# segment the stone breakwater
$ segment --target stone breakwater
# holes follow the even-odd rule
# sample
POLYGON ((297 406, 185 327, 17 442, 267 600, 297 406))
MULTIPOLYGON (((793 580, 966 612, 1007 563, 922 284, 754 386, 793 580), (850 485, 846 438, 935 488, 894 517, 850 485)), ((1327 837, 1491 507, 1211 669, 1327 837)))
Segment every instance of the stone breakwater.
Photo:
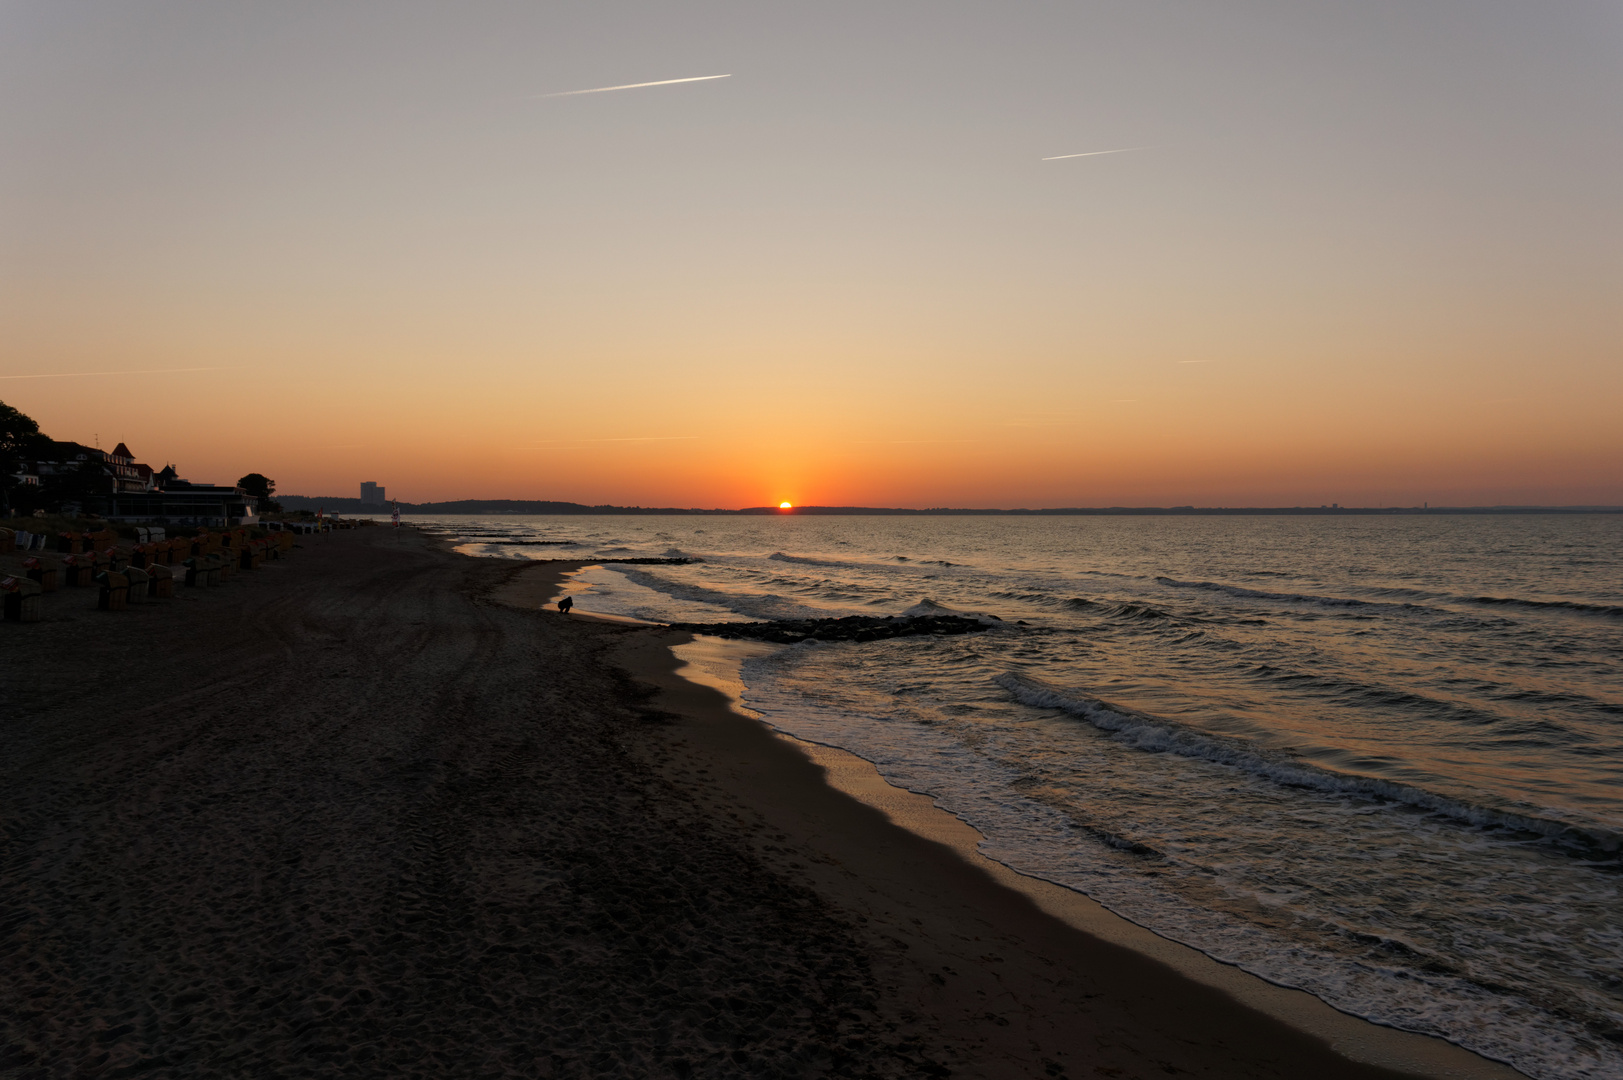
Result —
POLYGON ((987 630, 989 625, 976 618, 934 615, 930 616, 852 616, 839 618, 733 623, 672 623, 671 629, 723 638, 757 640, 792 645, 807 640, 826 641, 868 641, 907 636, 967 634, 987 630))

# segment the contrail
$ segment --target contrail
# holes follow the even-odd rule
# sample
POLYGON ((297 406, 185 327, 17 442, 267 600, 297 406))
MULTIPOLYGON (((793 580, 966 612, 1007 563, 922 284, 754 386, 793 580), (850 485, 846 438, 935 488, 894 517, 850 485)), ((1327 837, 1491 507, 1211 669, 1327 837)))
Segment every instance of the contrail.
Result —
POLYGON ((1048 161, 1123 153, 1152 148, 1147 146, 1063 155, 1041 158, 1042 161, 1048 161))
POLYGON ((575 90, 537 95, 538 98, 547 98, 563 96, 570 96, 648 87, 712 80, 731 77, 730 74, 683 78, 597 88, 575 90))
POLYGON ((168 373, 232 370, 226 367, 189 367, 172 369, 151 369, 131 371, 116 371, 11 375, 0 375, 0 379, 26 379, 68 377, 83 377, 168 373))

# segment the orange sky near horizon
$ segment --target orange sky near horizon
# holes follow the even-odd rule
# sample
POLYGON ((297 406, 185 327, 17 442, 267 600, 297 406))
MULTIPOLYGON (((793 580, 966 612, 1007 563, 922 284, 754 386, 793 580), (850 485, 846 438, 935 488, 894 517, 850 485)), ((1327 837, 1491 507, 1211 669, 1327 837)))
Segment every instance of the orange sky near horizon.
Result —
POLYGON ((545 12, 509 4, 216 9, 204 4, 10 6, 0 50, 0 375, 0 396, 59 438, 128 444, 140 459, 213 483, 261 470, 286 494, 353 496, 370 479, 400 499, 527 498, 654 506, 862 505, 923 506, 1623 504, 1623 139, 1612 120, 1623 101, 1623 15, 1599 2, 1531 12, 1511 3, 1445 0, 1432 11, 1228 2, 1202 10, 1108 2, 1084 9, 839 5, 786 13, 718 3, 672 11, 638 2, 545 12), (543 93, 724 71, 729 79, 558 99, 543 93), (1141 146, 1130 153, 1051 162, 1046 155, 1141 146))

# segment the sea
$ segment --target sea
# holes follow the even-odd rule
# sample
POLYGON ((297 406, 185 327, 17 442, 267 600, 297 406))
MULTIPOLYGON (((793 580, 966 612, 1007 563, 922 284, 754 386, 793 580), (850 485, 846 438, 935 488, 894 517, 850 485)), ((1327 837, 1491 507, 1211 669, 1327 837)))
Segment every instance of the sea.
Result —
POLYGON ((1623 1077, 1623 515, 1448 515, 1398 516, 514 516, 417 518, 477 555, 538 558, 690 558, 684 565, 607 564, 580 571, 570 586, 579 608, 648 620, 697 622, 960 612, 983 617, 985 633, 787 646, 743 662, 744 703, 780 731, 868 759, 891 784, 925 794, 981 832, 985 856, 1077 891, 1156 933, 1378 1024, 1440 1036, 1537 1078, 1623 1077))

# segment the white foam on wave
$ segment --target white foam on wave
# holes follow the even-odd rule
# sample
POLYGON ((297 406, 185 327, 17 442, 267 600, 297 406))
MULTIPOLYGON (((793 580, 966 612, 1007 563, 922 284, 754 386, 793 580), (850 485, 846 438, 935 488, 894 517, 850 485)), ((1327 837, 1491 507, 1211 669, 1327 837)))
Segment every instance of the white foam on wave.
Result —
POLYGON ((912 617, 939 615, 963 615, 967 613, 940 603, 930 598, 926 597, 906 609, 901 614, 905 616, 912 617))
POLYGON ((951 616, 975 619, 984 625, 993 626, 1000 625, 1004 621, 994 616, 957 609, 938 602, 926 596, 913 605, 903 610, 900 614, 905 617, 951 616))
MULTIPOLYGON (((803 604, 774 593, 751 593, 713 588, 696 583, 679 581, 639 567, 620 565, 615 567, 616 571, 632 582, 681 601, 696 602, 727 610, 746 619, 771 620, 776 619, 829 617, 840 613, 803 604)), ((656 613, 648 617, 661 618, 656 613)))
POLYGON ((727 607, 709 604, 697 599, 677 599, 661 589, 632 578, 625 563, 605 565, 590 565, 572 575, 577 604, 583 610, 656 622, 723 622, 740 618, 727 607))
MULTIPOLYGON (((843 748, 872 762, 889 783, 930 797, 984 834, 983 853, 1017 871, 1077 890, 1162 935, 1280 985, 1302 989, 1347 1012, 1381 1024, 1448 1037, 1544 1080, 1615 1077, 1619 1057, 1609 1046, 1597 1046, 1580 1025, 1556 1018, 1511 989, 1478 985, 1459 972, 1426 970, 1412 955, 1388 964, 1367 953, 1354 957, 1325 950, 1310 938, 1281 937, 1227 911, 1188 903, 1183 895, 1115 860, 1150 858, 1173 876, 1205 875, 1203 868, 1184 866, 1178 853, 1170 864, 1154 849, 1090 825, 1020 791, 1021 770, 999 753, 986 754, 978 739, 967 742, 949 717, 924 725, 879 709, 850 712, 818 703, 826 669, 796 677, 800 663, 818 663, 818 650, 789 649, 745 663, 746 702, 775 727, 803 739, 843 748), (1110 850, 1113 856, 1100 859, 1095 850, 1110 850), (1077 842, 1083 833, 1098 847, 1077 842)), ((1190 747, 1170 725, 1098 703, 1098 718, 1108 730, 1134 731, 1146 748, 1190 747)), ((1044 704, 1058 708, 1055 688, 1027 687, 1048 692, 1044 704)), ((1086 708, 1092 703, 1063 694, 1065 703, 1086 708)), ((1271 897, 1257 894, 1254 901, 1266 905, 1271 897)))
POLYGON ((1560 820, 1557 811, 1540 808, 1522 812, 1467 803, 1418 787, 1386 779, 1341 773, 1262 749, 1241 739, 1193 729, 1181 724, 1107 702, 1076 690, 1060 688, 1020 673, 1006 672, 992 680, 1025 705, 1058 709, 1116 735, 1121 742, 1149 752, 1167 752, 1229 766, 1280 784, 1337 794, 1352 794, 1419 808, 1474 827, 1518 830, 1584 849, 1589 853, 1616 855, 1623 846, 1623 836, 1591 825, 1580 825, 1560 820))

